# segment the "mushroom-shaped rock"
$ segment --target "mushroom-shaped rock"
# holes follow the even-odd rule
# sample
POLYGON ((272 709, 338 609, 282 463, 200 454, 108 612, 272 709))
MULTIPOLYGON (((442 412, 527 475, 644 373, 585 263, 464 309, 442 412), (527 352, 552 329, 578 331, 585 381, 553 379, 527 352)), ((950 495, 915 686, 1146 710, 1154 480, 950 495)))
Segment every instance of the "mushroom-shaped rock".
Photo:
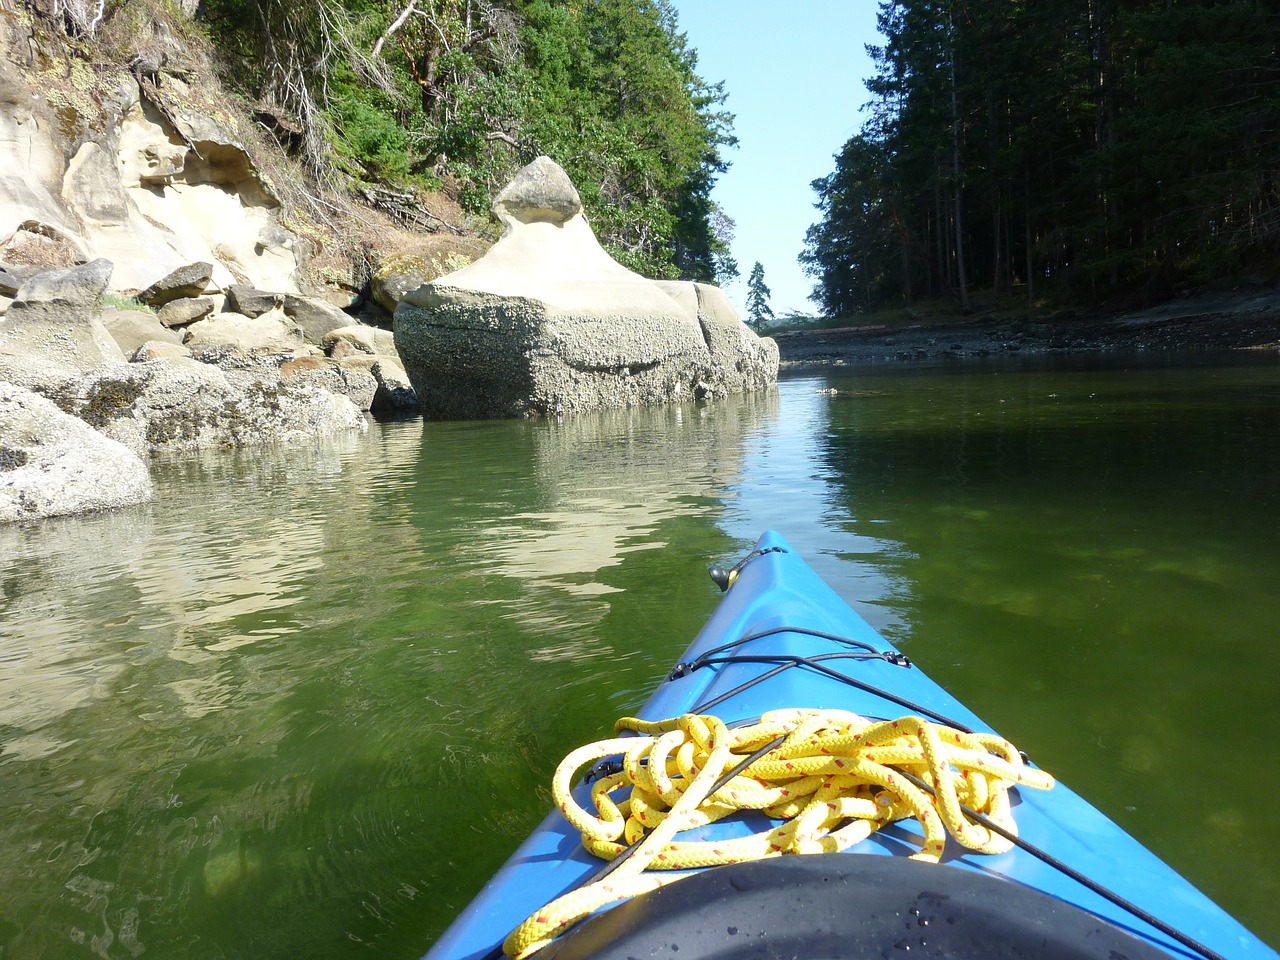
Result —
POLYGON ((516 223, 548 222, 555 224, 563 224, 582 212, 583 208, 578 192, 564 170, 547 156, 541 156, 521 170, 517 175, 494 199, 491 210, 509 229, 516 223))
MULTIPOLYGON (((535 415, 686 400, 707 394, 761 388, 776 380, 777 349, 749 383, 737 376, 731 385, 715 373, 720 367, 700 318, 695 292, 674 299, 662 286, 619 265, 601 247, 582 213, 581 201, 563 169, 542 156, 521 171, 496 199, 492 209, 507 228, 502 238, 482 259, 408 293, 394 312, 395 345, 424 412, 431 416, 449 418, 535 415)), ((748 345, 762 342, 738 319, 748 345)))

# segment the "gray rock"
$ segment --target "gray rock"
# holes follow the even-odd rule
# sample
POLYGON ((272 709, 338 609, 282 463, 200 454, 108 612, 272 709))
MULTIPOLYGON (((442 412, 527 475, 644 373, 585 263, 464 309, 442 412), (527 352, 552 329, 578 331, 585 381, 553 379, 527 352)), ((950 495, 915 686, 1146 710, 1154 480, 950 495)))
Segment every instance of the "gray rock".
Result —
POLYGON ((15 293, 15 306, 19 303, 32 306, 45 304, 82 313, 96 311, 99 307, 114 268, 110 261, 100 258, 72 268, 39 271, 25 280, 15 293))
POLYGON ((175 300, 198 297, 206 291, 212 278, 214 264, 198 261, 178 268, 150 285, 136 297, 142 302, 155 308, 159 308, 175 300))
POLYGON ((419 405, 419 400, 406 372, 397 358, 381 357, 374 362, 371 371, 378 385, 371 407, 371 411, 405 411, 417 409, 419 405))
POLYGON ((15 273, 11 273, 6 267, 0 265, 0 296, 11 298, 15 297, 18 289, 23 281, 15 273))
POLYGON ((548 158, 539 158, 500 193, 493 210, 508 227, 502 239, 479 261, 406 294, 394 314, 394 343, 424 412, 433 417, 534 416, 572 411, 674 402, 767 387, 777 379, 777 350, 743 325, 725 299, 687 285, 665 288, 622 267, 601 248, 580 211, 580 202, 567 177, 548 158))
POLYGON ((263 291, 244 284, 234 284, 226 288, 226 309, 250 317, 255 317, 274 309, 283 307, 285 294, 263 291))
POLYGON ((82 421, 63 412, 51 401, 14 385, 0 382, 0 522, 21 522, 62 515, 105 510, 150 501, 153 489, 145 462, 124 446, 96 432, 82 421))
POLYGON ((199 347, 218 345, 232 347, 240 351, 266 350, 287 352, 301 346, 304 341, 303 330, 280 310, 251 316, 234 313, 213 314, 185 328, 184 343, 196 354, 199 347))
POLYGON ((376 273, 370 280, 370 292, 375 302, 392 314, 407 293, 441 274, 441 270, 435 269, 433 263, 419 262, 399 264, 396 268, 376 273))
POLYGON ((377 384, 369 408, 372 412, 397 412, 413 410, 418 407, 418 398, 403 367, 397 358, 388 356, 381 357, 360 353, 338 360, 338 365, 345 371, 361 371, 371 376, 377 384))
POLYGON ((351 325, 352 317, 324 300, 286 295, 283 303, 284 313, 300 327, 308 343, 320 344, 327 333, 351 325))
POLYGON ((231 285, 226 292, 228 309, 252 318, 276 309, 298 324, 308 342, 320 344, 324 335, 335 329, 351 325, 352 318, 338 308, 324 301, 290 294, 264 291, 243 285, 231 285))
POLYGON ((779 364, 779 354, 776 342, 769 338, 761 338, 742 323, 729 299, 720 288, 712 285, 685 281, 656 281, 678 302, 694 309, 711 357, 710 375, 699 392, 703 396, 742 393, 762 388, 775 381, 779 364))
POLYGON ((193 355, 188 348, 181 344, 168 341, 147 341, 139 346, 130 358, 132 362, 142 362, 153 360, 171 358, 189 358, 193 355))
POLYGON ((371 407, 378 385, 372 373, 355 367, 341 365, 329 359, 313 357, 303 357, 287 361, 279 367, 280 383, 290 386, 313 385, 348 398, 359 410, 368 411, 371 407))
POLYGON ((502 189, 493 201, 492 211, 504 224, 544 222, 563 224, 581 213, 583 208, 577 190, 563 169, 548 157, 542 155, 520 170, 508 185, 502 189))
POLYGON ((138 452, 182 451, 279 443, 295 443, 354 430, 368 429, 366 417, 349 399, 311 385, 291 385, 268 379, 234 378, 218 368, 192 359, 186 358, 108 365, 67 385, 62 405, 99 431, 138 452))
POLYGON ((349 341, 343 340, 338 340, 329 345, 325 349, 326 355, 335 360, 341 360, 352 357, 368 357, 372 355, 352 345, 349 341))
POLYGON ((43 359, 76 370, 89 370, 103 362, 124 360, 124 356, 97 314, 112 271, 111 261, 100 259, 78 267, 40 272, 23 282, 0 323, 0 354, 43 359))
POLYGON ((195 360, 220 369, 233 385, 243 386, 252 381, 276 382, 279 378, 279 368, 284 362, 306 354, 301 350, 268 348, 243 349, 229 344, 212 342, 189 344, 189 354, 195 360))
POLYGON ((150 341, 164 341, 174 344, 181 344, 182 335, 166 328, 156 314, 141 310, 126 310, 106 309, 100 316, 102 323, 125 356, 131 356, 144 344, 150 341))
POLYGON ((65 382, 81 373, 79 369, 39 356, 17 356, 0 352, 0 382, 7 382, 47 397, 55 396, 65 382))
POLYGON ((394 332, 365 324, 353 324, 329 331, 322 338, 321 345, 326 351, 332 353, 340 343, 348 344, 360 352, 371 355, 396 356, 394 332))
POLYGON ((158 315, 159 322, 168 328, 177 328, 186 326, 204 319, 212 314, 215 307, 213 299, 201 297, 197 298, 184 297, 170 301, 159 308, 158 315))

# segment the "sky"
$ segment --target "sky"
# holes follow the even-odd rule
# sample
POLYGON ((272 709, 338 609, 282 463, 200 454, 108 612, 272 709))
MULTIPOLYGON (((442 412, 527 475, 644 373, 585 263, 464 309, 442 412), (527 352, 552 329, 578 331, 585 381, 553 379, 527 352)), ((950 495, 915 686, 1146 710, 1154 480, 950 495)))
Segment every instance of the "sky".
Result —
POLYGON ((859 0, 674 0, 680 27, 698 56, 698 74, 708 82, 724 81, 739 147, 725 152, 732 165, 718 181, 711 195, 736 223, 732 248, 741 276, 724 287, 744 317, 747 278, 756 260, 763 265, 765 283, 771 290, 770 306, 776 315, 817 312, 817 306, 808 299, 814 284, 797 263, 806 230, 818 219, 811 182, 834 171, 834 156, 867 119, 861 108, 871 99, 863 83, 873 68, 864 46, 882 41, 874 23, 879 3, 859 0))

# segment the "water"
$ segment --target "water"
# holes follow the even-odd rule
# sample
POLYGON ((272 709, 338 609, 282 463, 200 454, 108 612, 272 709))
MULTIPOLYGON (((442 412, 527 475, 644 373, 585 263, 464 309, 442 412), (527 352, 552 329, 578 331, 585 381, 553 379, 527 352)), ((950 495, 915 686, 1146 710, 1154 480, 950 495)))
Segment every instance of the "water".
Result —
POLYGON ((745 552, 761 529, 775 526, 866 617, 961 698, 1274 944, 1280 944, 1274 849, 1280 830, 1267 801, 1280 787, 1276 764, 1280 539, 1280 366, 1273 355, 1077 365, 1046 361, 953 368, 892 368, 784 380, 776 394, 658 411, 632 411, 550 423, 378 424, 367 437, 301 450, 223 454, 157 465, 155 503, 99 517, 0 530, 0 958, 417 957, 543 814, 554 763, 640 703, 716 604, 704 567, 745 552))

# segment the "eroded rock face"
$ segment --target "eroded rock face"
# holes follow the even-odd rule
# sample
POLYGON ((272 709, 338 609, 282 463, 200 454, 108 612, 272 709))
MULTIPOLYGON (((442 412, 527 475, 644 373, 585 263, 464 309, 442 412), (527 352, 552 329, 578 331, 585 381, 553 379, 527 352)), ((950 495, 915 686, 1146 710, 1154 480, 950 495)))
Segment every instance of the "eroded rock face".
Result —
POLYGON ((10 383, 0 382, 0 523, 31 521, 53 516, 96 511, 147 502, 153 495, 147 466, 132 450, 90 428, 85 422, 60 410, 53 402, 10 383))
POLYGON ((239 281, 296 293, 301 269, 312 250, 311 243, 281 226, 278 203, 256 173, 244 147, 227 125, 194 109, 181 97, 182 81, 166 77, 163 110, 154 86, 146 97, 138 80, 127 72, 73 62, 66 89, 38 89, 32 79, 47 67, 35 63, 26 42, 0 17, 0 261, 41 266, 69 266, 100 257, 114 262, 113 290, 140 290, 174 269, 199 260, 212 265, 211 287, 221 288, 239 281), (28 58, 25 71, 17 61, 28 58))
POLYGON ((580 198, 562 169, 543 156, 524 169, 495 199, 494 212, 508 228, 502 239, 479 261, 406 294, 395 312, 395 345, 425 413, 445 418, 525 416, 678 401, 764 387, 776 381, 777 351, 771 341, 763 341, 736 318, 728 301, 707 291, 705 318, 697 285, 665 288, 622 267, 601 248, 581 212, 580 198))

